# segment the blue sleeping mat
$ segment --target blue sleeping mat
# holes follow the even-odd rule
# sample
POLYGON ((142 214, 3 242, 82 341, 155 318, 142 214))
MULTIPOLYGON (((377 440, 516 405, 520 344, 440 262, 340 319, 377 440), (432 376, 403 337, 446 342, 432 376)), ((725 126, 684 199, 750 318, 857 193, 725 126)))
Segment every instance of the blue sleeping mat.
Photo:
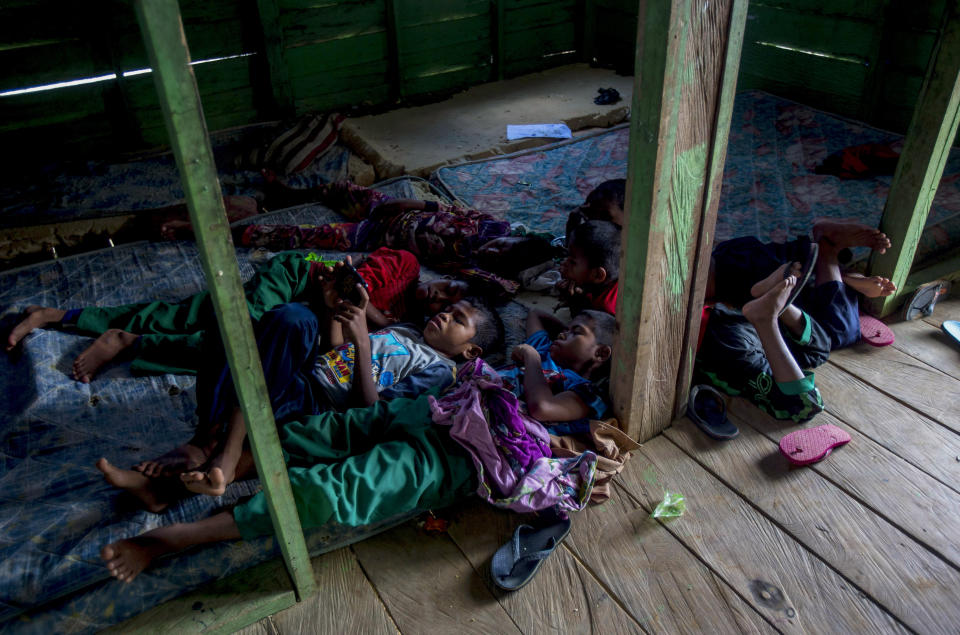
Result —
MULTIPOLYGON (((105 482, 93 464, 102 456, 119 466, 129 466, 190 439, 195 425, 195 377, 171 375, 132 377, 127 363, 108 366, 88 385, 70 379, 71 362, 93 339, 65 332, 38 330, 27 337, 14 356, 0 355, 0 388, 5 397, 0 404, 0 632, 92 633, 197 587, 276 556, 280 552, 272 538, 212 545, 161 560, 127 585, 111 578, 98 553, 104 545, 167 524, 199 519, 258 490, 257 480, 232 484, 222 498, 194 496, 158 515, 139 510, 105 482)), ((36 304, 68 308, 95 305, 108 306, 155 299, 175 301, 204 288, 198 253, 194 243, 133 243, 0 274, 0 302, 7 324, 25 305, 36 304)), ((331 525, 307 533, 308 545, 314 555, 354 542, 414 516, 410 514, 373 525, 355 528, 331 525)), ((330 222, 337 216, 322 207, 307 207, 275 214, 263 222, 330 222)), ((270 256, 262 251, 237 250, 243 278, 251 277, 256 263, 270 256)), ((409 197, 402 181, 390 193, 409 197)))

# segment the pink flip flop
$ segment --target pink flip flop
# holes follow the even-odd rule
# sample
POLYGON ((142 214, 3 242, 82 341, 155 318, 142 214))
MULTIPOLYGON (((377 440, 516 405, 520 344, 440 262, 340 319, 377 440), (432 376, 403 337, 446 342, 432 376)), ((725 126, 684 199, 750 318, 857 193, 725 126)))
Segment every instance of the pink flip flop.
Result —
POLYGON ((826 424, 815 427, 796 431, 784 436, 779 443, 780 452, 794 465, 799 466, 808 465, 820 461, 829 455, 833 448, 848 443, 851 439, 850 435, 842 429, 830 424, 826 424))
POLYGON ((895 340, 894 334, 888 326, 878 319, 867 315, 862 314, 859 316, 860 324, 860 331, 862 340, 873 346, 880 347, 892 344, 895 340))

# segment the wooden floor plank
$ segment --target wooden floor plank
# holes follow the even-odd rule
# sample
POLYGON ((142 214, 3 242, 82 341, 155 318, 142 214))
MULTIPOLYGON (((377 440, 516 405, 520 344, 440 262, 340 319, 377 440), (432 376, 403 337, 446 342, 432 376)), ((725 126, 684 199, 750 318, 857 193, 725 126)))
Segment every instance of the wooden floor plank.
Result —
POLYGON ((938 327, 923 320, 917 320, 908 322, 899 322, 891 326, 896 338, 893 347, 949 375, 955 379, 960 379, 960 347, 945 333, 938 327))
MULTIPOLYGON (((683 418, 664 433, 701 465, 737 491, 787 532, 914 630, 925 633, 953 633, 960 622, 960 606, 956 602, 960 581, 960 572, 814 471, 805 469, 791 469, 788 461, 779 454, 776 443, 747 425, 740 426, 741 434, 734 442, 727 443, 711 440, 688 420, 683 418)), ((844 448, 844 453, 857 452, 860 447, 844 448)))
POLYGON ((295 596, 283 561, 278 558, 252 567, 148 610, 131 619, 102 631, 106 633, 230 633, 254 623, 268 616, 295 604, 295 596))
POLYGON ((333 633, 378 634, 389 635, 397 632, 397 628, 361 568, 354 553, 348 546, 312 560, 317 582, 318 593, 306 600, 269 618, 274 627, 273 634, 296 635, 304 633, 333 633))
MULTIPOLYGON (((505 592, 496 588, 490 575, 490 559, 498 548, 510 540, 517 525, 535 520, 532 516, 528 517, 496 509, 478 499, 460 505, 452 515, 455 519, 448 528, 450 536, 482 577, 491 591, 522 632, 531 633, 548 631, 562 633, 636 633, 641 631, 640 625, 566 549, 557 549, 538 571, 536 578, 518 592, 505 592)), ((573 521, 578 523, 579 515, 574 515, 573 521)))
MULTIPOLYGON (((642 509, 620 488, 614 487, 610 501, 575 515, 572 531, 565 544, 620 600, 648 632, 677 633, 772 633, 776 629, 701 562, 665 528, 642 509)), ((628 463, 627 470, 638 459, 634 458, 628 463)))
MULTIPOLYGON (((834 365, 826 364, 816 370, 817 382, 828 412, 869 438, 956 491, 960 490, 960 435, 886 395, 834 365)), ((960 383, 956 388, 960 395, 960 383)))
MULTIPOLYGON (((955 566, 960 566, 960 495, 845 424, 828 413, 821 413, 811 422, 804 424, 776 421, 743 399, 732 399, 727 408, 732 420, 739 425, 752 427, 775 442, 790 431, 814 425, 833 424, 848 431, 852 439, 849 444, 833 452, 829 459, 807 467, 819 473, 918 541, 924 543, 955 566)), ((770 454, 774 466, 780 465, 780 454, 770 454)))
POLYGON ((949 319, 956 320, 960 320, 960 282, 955 282, 950 296, 944 299, 939 300, 935 306, 933 314, 922 319, 937 328, 940 328, 943 321, 949 319))
POLYGON ((470 563, 448 535, 430 535, 422 531, 412 521, 352 546, 363 569, 376 589, 401 633, 441 632, 500 633, 520 633, 519 629, 473 569, 470 563))
POLYGON ((782 631, 793 633, 840 632, 906 632, 904 626, 876 603, 859 592, 833 570, 709 473, 663 435, 644 444, 639 453, 654 466, 649 475, 643 476, 636 470, 624 470, 618 481, 644 509, 651 509, 663 497, 664 491, 684 493, 688 498, 686 514, 681 518, 665 522, 665 526, 721 577, 782 631))
POLYGON ((877 348, 862 343, 849 348, 833 351, 828 362, 837 366, 955 431, 960 432, 960 411, 957 384, 954 378, 890 346, 877 348))

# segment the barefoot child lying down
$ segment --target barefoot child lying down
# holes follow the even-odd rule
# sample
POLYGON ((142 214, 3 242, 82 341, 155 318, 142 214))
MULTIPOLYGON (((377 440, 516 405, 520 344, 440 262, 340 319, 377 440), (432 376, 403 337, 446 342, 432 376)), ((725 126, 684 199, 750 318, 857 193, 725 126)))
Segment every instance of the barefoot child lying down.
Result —
POLYGON ((763 244, 751 237, 734 239, 720 244, 714 249, 707 285, 707 299, 717 302, 705 315, 695 369, 699 377, 730 394, 741 395, 775 418, 806 421, 824 409, 812 370, 827 360, 830 350, 855 343, 860 335, 856 293, 847 283, 848 278, 863 289, 870 285, 880 293, 892 293, 892 285, 884 279, 851 278, 840 273, 837 254, 841 248, 862 246, 884 251, 891 243, 883 233, 861 224, 822 220, 813 226, 813 243, 805 237, 785 244, 763 244), (803 284, 810 274, 816 279, 810 287, 803 284))
MULTIPOLYGON (((375 522, 413 510, 445 506, 476 490, 478 481, 473 463, 466 451, 449 437, 450 428, 434 424, 426 395, 413 400, 400 398, 342 412, 329 412, 286 423, 280 434, 299 517, 304 528, 316 528, 330 521, 352 526, 375 522)), ((613 317, 599 312, 590 312, 561 327, 553 319, 546 326, 540 313, 528 318, 529 341, 513 352, 525 370, 511 366, 504 371, 516 381, 512 389, 525 397, 528 410, 541 416, 544 421, 563 422, 584 417, 602 416, 607 408, 592 384, 605 376, 613 330, 613 317), (546 327, 563 329, 552 343, 544 332, 546 327)), ((100 553, 112 575, 129 583, 156 558, 204 543, 268 535, 273 531, 263 492, 231 509, 196 522, 174 524, 104 546, 100 553)), ((252 461, 245 457, 239 464, 247 466, 253 476, 252 461)), ((559 431, 560 427, 547 425, 548 430, 559 431)))
MULTIPOLYGON (((195 374, 200 363, 200 351, 204 334, 203 327, 213 316, 209 292, 203 291, 180 302, 147 302, 114 307, 93 307, 65 310, 49 307, 28 306, 26 317, 12 329, 4 346, 10 351, 35 328, 60 328, 100 337, 73 362, 73 377, 87 384, 105 364, 118 359, 132 359, 131 370, 138 373, 163 374, 195 374)), ((414 255, 406 251, 381 248, 370 254, 357 268, 369 287, 370 299, 367 309, 368 321, 377 329, 398 321, 418 322, 469 295, 474 285, 468 281, 445 278, 431 281, 419 281, 420 267, 414 255)), ((265 264, 245 286, 247 302, 252 319, 258 319, 271 308, 289 302, 319 303, 323 265, 292 252, 279 253, 265 264)))
MULTIPOLYGON (((373 404, 380 400, 417 395, 428 390, 444 388, 453 382, 457 359, 473 359, 496 345, 503 333, 497 314, 478 298, 464 299, 430 319, 421 334, 413 325, 395 325, 370 334, 367 330, 363 307, 339 300, 329 286, 324 299, 329 310, 318 316, 300 304, 288 304, 269 310, 254 326, 275 420, 280 424, 300 416, 373 404), (320 339, 333 349, 321 355, 320 339)), ((191 492, 218 495, 240 474, 248 472, 251 466, 243 462, 246 428, 219 339, 211 338, 198 379, 197 398, 200 423, 195 437, 188 443, 151 461, 146 461, 129 470, 111 465, 105 458, 96 464, 111 484, 134 493, 149 511, 161 511, 171 502, 191 492)))

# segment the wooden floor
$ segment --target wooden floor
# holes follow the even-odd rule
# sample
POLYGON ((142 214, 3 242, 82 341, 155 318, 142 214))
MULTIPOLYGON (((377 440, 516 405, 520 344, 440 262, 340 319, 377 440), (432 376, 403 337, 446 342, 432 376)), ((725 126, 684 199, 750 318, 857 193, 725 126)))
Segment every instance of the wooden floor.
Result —
MULTIPOLYGON (((731 413, 742 434, 727 444, 710 441, 685 419, 643 446, 615 483, 611 502, 575 515, 572 532, 530 585, 516 593, 500 593, 489 580, 489 558, 521 519, 474 502, 445 513, 453 521, 447 534, 429 535, 413 523, 313 560, 321 592, 315 597, 245 628, 243 634, 308 633, 713 632, 866 633, 887 632, 958 633, 960 626, 960 350, 938 328, 942 318, 960 319, 960 300, 943 301, 930 319, 893 325, 898 342, 881 350, 862 345, 836 353, 815 375, 828 408, 809 425, 832 423, 848 430, 854 440, 815 466, 791 470, 777 451, 777 439, 796 427, 773 421, 742 400, 731 403, 731 413), (650 519, 650 512, 665 491, 683 493, 688 505, 685 516, 662 523, 650 519)), ((203 622, 201 603, 194 602, 195 622, 203 622)))

